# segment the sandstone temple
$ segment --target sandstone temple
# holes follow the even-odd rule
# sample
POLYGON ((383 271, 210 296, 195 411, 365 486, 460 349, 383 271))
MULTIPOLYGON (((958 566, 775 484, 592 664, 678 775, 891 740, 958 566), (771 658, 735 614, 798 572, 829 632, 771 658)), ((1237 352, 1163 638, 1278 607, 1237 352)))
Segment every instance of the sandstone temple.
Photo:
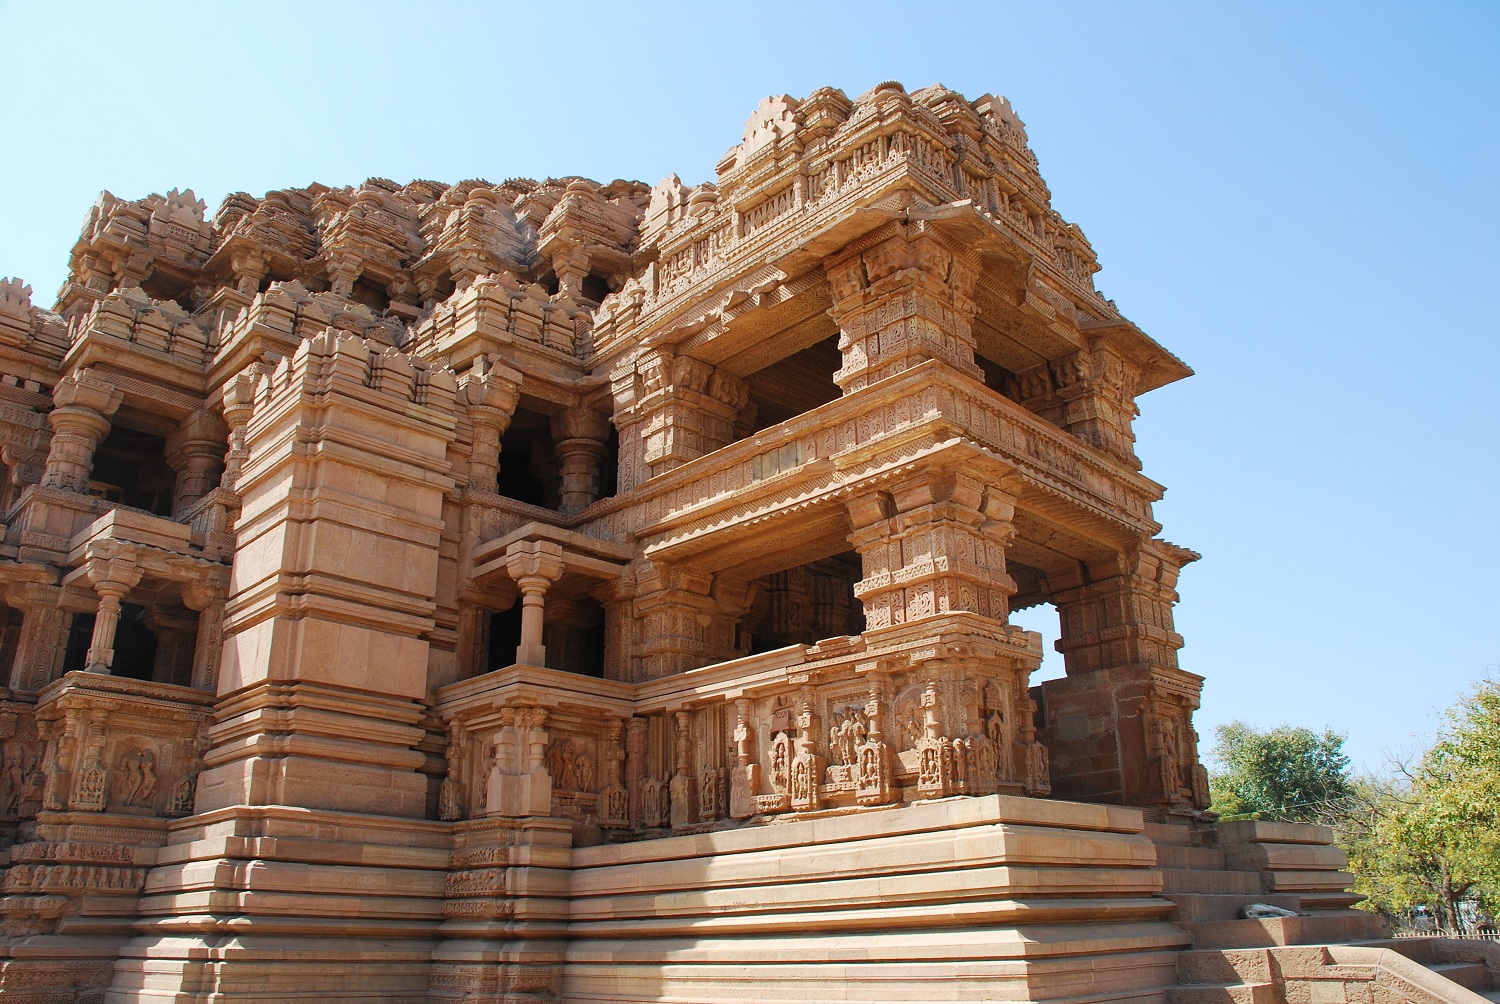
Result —
POLYGON ((1191 372, 1094 289, 1095 255, 1080 229, 1055 213, 1022 124, 1005 99, 887 83, 853 99, 834 89, 763 101, 709 183, 548 180, 388 182, 230 195, 212 215, 190 190, 126 201, 105 192, 89 212, 52 308, 19 279, 0 281, 0 751, 0 996, 26 1002, 1162 1001, 1253 1004, 1462 1000, 1500 970, 1434 943, 1425 968, 1387 950, 1321 827, 1213 821, 1193 720, 1203 678, 1179 666, 1173 616, 1179 573, 1199 555, 1162 538, 1131 431, 1139 397, 1191 372), (1010 611, 1045 604, 1057 611, 1067 675, 1035 685, 1041 638, 1009 623, 1010 611), (1250 902, 1285 908, 1296 917, 1241 919, 1250 902))

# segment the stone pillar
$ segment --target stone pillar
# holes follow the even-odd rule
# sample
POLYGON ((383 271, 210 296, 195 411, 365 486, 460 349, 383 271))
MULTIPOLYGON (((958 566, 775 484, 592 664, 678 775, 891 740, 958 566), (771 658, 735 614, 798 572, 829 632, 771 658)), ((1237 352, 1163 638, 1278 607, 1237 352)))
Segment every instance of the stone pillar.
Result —
POLYGON ((269 269, 268 255, 258 248, 241 250, 231 256, 231 273, 236 285, 236 290, 244 296, 253 298, 259 291, 259 285, 269 269))
POLYGON ((59 380, 53 391, 55 406, 47 417, 54 430, 42 483, 47 487, 77 492, 87 491, 95 449, 110 430, 110 419, 124 398, 121 391, 95 376, 87 367, 59 380))
POLYGON ((156 656, 151 677, 153 681, 181 686, 190 686, 196 652, 196 635, 198 619, 177 608, 154 605, 147 608, 145 624, 157 639, 156 656))
POLYGON ((215 583, 195 582, 183 590, 183 603, 199 613, 190 684, 193 688, 212 691, 216 689, 223 647, 223 630, 226 590, 224 586, 215 583))
POLYGON ((17 583, 6 587, 5 596, 8 605, 24 613, 9 683, 11 690, 35 692, 40 690, 60 675, 67 644, 68 627, 71 615, 59 606, 60 590, 55 586, 43 583, 17 583))
POLYGON ((846 394, 935 358, 970 376, 981 381, 984 374, 975 362, 972 320, 977 311, 973 296, 978 274, 978 258, 971 252, 947 247, 919 225, 892 222, 824 260, 834 302, 830 314, 839 323, 843 364, 833 379, 846 394))
POLYGON ((244 465, 248 458, 246 443, 246 429, 253 414, 255 386, 264 375, 264 366, 255 363, 245 371, 226 382, 221 391, 223 418, 228 430, 227 437, 228 448, 224 457, 224 465, 219 486, 235 492, 244 465))
MULTIPOLYGON (((426 755, 420 750, 437 588, 444 497, 453 486, 448 450, 456 429, 455 378, 446 368, 420 368, 396 349, 375 353, 362 339, 329 331, 304 340, 272 370, 252 376, 253 412, 244 432, 248 458, 236 481, 243 511, 236 525, 233 585, 223 622, 225 640, 217 684, 220 699, 198 792, 198 811, 273 804, 421 819, 427 812, 426 755)), ((206 683, 212 662, 205 653, 197 668, 206 683)))
POLYGON ((552 780, 544 761, 549 736, 546 729, 547 711, 537 707, 501 708, 501 726, 494 740, 495 760, 486 784, 485 815, 517 817, 551 815, 552 780))
POLYGON ((637 571, 638 590, 633 606, 639 626, 640 680, 649 680, 736 657, 736 621, 749 594, 741 587, 727 597, 713 577, 683 568, 648 566, 637 571))
POLYGON ((647 775, 648 748, 650 724, 646 718, 632 717, 626 721, 625 778, 630 815, 630 827, 637 830, 641 827, 644 816, 644 808, 642 804, 642 791, 647 775))
POLYGON ((603 605, 605 618, 604 675, 606 679, 629 681, 636 679, 636 673, 632 665, 633 659, 635 618, 633 613, 634 583, 625 576, 596 588, 591 595, 603 605))
POLYGON ((1182 566, 1197 558, 1195 553, 1155 539, 1111 560, 1078 570, 1066 579, 1055 575, 1047 581, 1049 597, 1059 610, 1062 635, 1056 647, 1065 656, 1066 678, 1045 682, 1039 689, 1046 716, 1038 737, 1051 749, 1051 774, 1055 795, 1068 799, 1112 802, 1188 813, 1206 798, 1191 720, 1203 679, 1178 667, 1176 653, 1183 643, 1173 624, 1172 608, 1177 599, 1175 585, 1182 566))
POLYGON ((1133 469, 1140 470, 1141 464, 1134 452, 1133 421, 1137 414, 1135 396, 1140 377, 1140 367, 1107 342, 1101 340, 1090 349, 1077 351, 1055 360, 1039 364, 1018 374, 1022 405, 1076 436, 1079 440, 1114 457, 1133 469))
POLYGON ((994 483, 988 487, 968 475, 937 473, 921 475, 882 491, 858 495, 847 504, 854 530, 849 539, 861 556, 864 577, 853 590, 864 606, 868 631, 886 628, 936 615, 965 611, 1007 624, 1010 598, 1016 591, 1015 581, 1006 573, 1005 550, 1013 536, 1014 498, 994 483))
POLYGON ((679 828, 697 821, 696 779, 691 774, 692 738, 693 715, 685 711, 677 711, 673 717, 675 724, 675 768, 670 783, 670 795, 671 827, 679 828))
POLYGON ((173 516, 180 515, 220 483, 229 431, 216 415, 207 410, 199 410, 182 423, 167 439, 167 461, 176 473, 173 497, 173 516))
POLYGON ((561 511, 565 513, 580 512, 602 496, 601 469, 607 452, 609 419, 586 407, 560 409, 550 418, 555 457, 559 463, 561 511))
POLYGON ((470 370, 458 378, 459 400, 465 404, 472 432, 468 485, 472 488, 493 493, 496 489, 499 468, 500 442, 511 421, 518 401, 523 375, 483 355, 476 357, 470 370))
POLYGON ((674 356, 669 347, 645 350, 630 367, 612 373, 616 425, 620 433, 621 490, 725 446, 734 440, 736 419, 748 403, 748 383, 730 373, 688 356, 674 356))
POLYGON ((351 298, 354 285, 359 279, 363 271, 357 260, 346 254, 334 254, 329 257, 328 270, 331 292, 337 297, 347 300, 351 298))
POLYGON ((109 675, 114 655, 114 643, 123 597, 140 582, 143 571, 132 563, 118 559, 104 559, 89 562, 88 578, 100 598, 90 646, 86 660, 86 671, 109 675))
POLYGON ((548 541, 517 541, 506 547, 506 572, 516 583, 522 595, 521 641, 516 654, 517 664, 545 667, 545 648, 543 642, 543 631, 545 596, 551 585, 561 577, 563 569, 561 546, 548 541))
POLYGON ((735 758, 730 787, 729 813, 734 819, 747 819, 756 812, 755 797, 760 792, 762 767, 756 756, 756 737, 750 699, 741 697, 735 699, 736 724, 733 733, 735 758))

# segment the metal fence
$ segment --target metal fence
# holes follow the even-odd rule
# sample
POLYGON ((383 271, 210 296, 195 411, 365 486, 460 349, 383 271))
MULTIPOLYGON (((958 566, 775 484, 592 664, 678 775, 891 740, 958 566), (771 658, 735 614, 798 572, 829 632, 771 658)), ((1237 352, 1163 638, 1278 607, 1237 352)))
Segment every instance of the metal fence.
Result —
POLYGON ((1500 928, 1490 926, 1459 929, 1431 929, 1427 930, 1411 929, 1394 931, 1393 937, 1400 939, 1433 938, 1442 938, 1472 940, 1482 940, 1500 942, 1500 928))

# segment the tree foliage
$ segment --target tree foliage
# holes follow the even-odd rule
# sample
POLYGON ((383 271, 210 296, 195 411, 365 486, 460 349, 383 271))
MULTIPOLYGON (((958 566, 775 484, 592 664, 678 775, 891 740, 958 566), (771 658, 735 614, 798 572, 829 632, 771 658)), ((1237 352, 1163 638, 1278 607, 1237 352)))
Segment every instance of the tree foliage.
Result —
POLYGON ((1310 822, 1326 820, 1354 795, 1349 772, 1350 760, 1343 750, 1345 735, 1326 730, 1321 735, 1306 728, 1285 725, 1263 732, 1239 721, 1217 727, 1213 757, 1222 769, 1211 775, 1212 809, 1223 817, 1310 822))
POLYGON ((1356 890, 1367 895, 1370 908, 1397 918, 1419 905, 1436 907, 1445 926, 1458 926, 1459 902, 1470 898, 1492 911, 1500 907, 1500 680, 1484 680, 1448 711, 1436 741, 1414 767, 1401 766, 1394 781, 1362 780, 1355 806, 1339 823, 1339 834, 1358 879, 1356 890))
POLYGON ((1419 905, 1436 910, 1444 927, 1459 927, 1460 902, 1473 901, 1490 913, 1500 912, 1500 678, 1484 679, 1447 711, 1435 742, 1415 763, 1398 764, 1390 777, 1351 777, 1342 734, 1285 726, 1263 732, 1239 721, 1217 728, 1213 756, 1221 770, 1211 775, 1212 809, 1223 817, 1328 823, 1333 825, 1357 879, 1353 890, 1367 896, 1365 906, 1400 924, 1419 905))

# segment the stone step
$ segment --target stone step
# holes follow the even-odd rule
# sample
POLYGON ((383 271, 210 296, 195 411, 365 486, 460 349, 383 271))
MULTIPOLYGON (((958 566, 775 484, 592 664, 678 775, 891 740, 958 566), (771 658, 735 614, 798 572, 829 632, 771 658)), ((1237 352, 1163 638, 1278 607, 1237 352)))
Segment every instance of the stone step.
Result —
POLYGON ((1367 899, 1364 895, 1347 891, 1325 891, 1297 892, 1296 894, 1300 900, 1302 911, 1337 911, 1349 908, 1367 899))
POLYGON ((1165 1004, 1277 1004, 1277 995, 1275 985, 1269 982, 1255 983, 1192 984, 1166 988, 1165 1004))
POLYGON ((1240 919, 1242 907, 1250 903, 1263 903, 1295 911, 1300 907, 1296 896, 1256 894, 1173 893, 1164 891, 1162 895, 1179 905, 1173 918, 1177 923, 1193 922, 1234 921, 1240 919))
POLYGON ((1478 991, 1479 995, 1496 1004, 1500 1004, 1500 988, 1493 990, 1484 990, 1478 991))
POLYGON ((1471 990, 1482 991, 1488 988, 1488 975, 1487 968, 1483 963, 1471 962, 1454 962, 1452 963, 1425 963, 1427 968, 1457 984, 1471 990))
POLYGON ((1385 933, 1378 918, 1370 914, 1349 910, 1270 920, 1234 920, 1178 921, 1180 925, 1192 936, 1194 949, 1272 947, 1276 946, 1363 943, 1382 937, 1385 933))
POLYGON ((1425 966, 1437 961, 1435 951, 1435 939, 1423 938, 1384 938, 1359 943, 1360 947, 1381 948, 1391 950, 1425 966))
POLYGON ((1167 844, 1157 844, 1157 866, 1163 868, 1186 869, 1196 869, 1220 871, 1225 870, 1225 856, 1223 851, 1215 848, 1191 847, 1167 844))
POLYGON ((1197 984, 1258 983, 1270 982, 1272 978, 1269 952, 1265 949, 1215 949, 1205 950, 1191 949, 1178 954, 1176 969, 1179 982, 1184 985, 1197 984))
POLYGON ((1260 875, 1256 873, 1191 869, 1162 868, 1163 894, 1168 895, 1179 893, 1200 893, 1257 897, 1264 895, 1264 886, 1260 875))
POLYGON ((1201 846, 1200 842, 1206 833, 1212 834, 1212 831, 1194 830, 1190 825, 1174 823, 1146 822, 1144 826, 1144 834, 1159 845, 1190 846, 1201 846))

